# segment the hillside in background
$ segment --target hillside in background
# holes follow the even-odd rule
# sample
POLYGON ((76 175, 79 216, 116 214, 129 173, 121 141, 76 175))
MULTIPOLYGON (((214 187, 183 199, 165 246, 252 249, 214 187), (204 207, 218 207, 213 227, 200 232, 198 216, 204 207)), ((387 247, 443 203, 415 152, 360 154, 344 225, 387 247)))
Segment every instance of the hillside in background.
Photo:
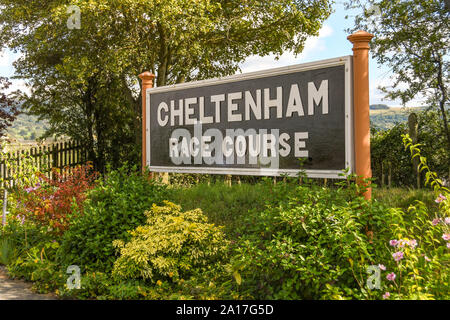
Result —
POLYGON ((371 126, 379 130, 386 130, 390 129, 399 123, 404 123, 408 121, 408 117, 411 112, 420 112, 424 110, 424 107, 408 108, 392 108, 388 107, 387 109, 383 108, 373 109, 371 105, 370 116, 371 126))
POLYGON ((370 105, 370 110, 386 110, 390 108, 387 105, 383 104, 373 104, 375 105, 370 105))
MULTIPOLYGON (((8 131, 9 138, 20 141, 33 141, 42 135, 48 127, 45 121, 38 121, 37 117, 24 114, 21 114, 16 120, 13 125, 8 131)), ((392 128, 397 123, 406 122, 411 109, 401 108, 390 108, 386 105, 379 104, 379 105, 370 105, 370 115, 371 125, 376 127, 377 129, 386 130, 392 128)))
POLYGON ((38 121, 38 117, 24 114, 20 114, 8 131, 8 137, 11 139, 21 141, 33 141, 40 137, 47 129, 47 125, 45 121, 38 121))
POLYGON ((387 130, 392 128, 398 123, 403 123, 408 121, 408 117, 410 113, 410 109, 402 108, 388 108, 386 109, 370 109, 370 115, 371 127, 375 127, 379 130, 387 130))

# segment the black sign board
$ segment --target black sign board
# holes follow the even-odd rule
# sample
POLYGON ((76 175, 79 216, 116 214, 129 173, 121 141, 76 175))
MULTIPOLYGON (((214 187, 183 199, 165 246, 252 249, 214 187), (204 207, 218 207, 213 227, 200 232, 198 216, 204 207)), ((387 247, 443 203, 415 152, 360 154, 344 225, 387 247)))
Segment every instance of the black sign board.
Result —
POLYGON ((348 167, 352 173, 353 165, 351 56, 222 78, 148 89, 147 98, 146 159, 151 171, 168 172, 256 175, 294 175, 303 169, 309 177, 320 177, 339 178, 338 174, 348 167))

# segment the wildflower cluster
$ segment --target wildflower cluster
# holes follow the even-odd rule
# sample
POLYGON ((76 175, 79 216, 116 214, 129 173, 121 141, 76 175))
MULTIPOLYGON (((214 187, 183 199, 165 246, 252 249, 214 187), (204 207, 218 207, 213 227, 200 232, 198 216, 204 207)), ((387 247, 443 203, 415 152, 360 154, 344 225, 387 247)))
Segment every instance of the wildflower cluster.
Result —
MULTIPOLYGON (((446 246, 449 250, 450 248, 450 233, 449 229, 450 221, 450 217, 439 217, 439 216, 434 218, 431 222, 431 223, 434 227, 441 226, 443 231, 442 235, 442 239, 446 242, 446 246)), ((441 211, 444 212, 448 212, 448 205, 447 197, 440 193, 438 197, 434 201, 439 204, 443 210, 441 211), (446 208, 443 207, 447 206, 446 208)))

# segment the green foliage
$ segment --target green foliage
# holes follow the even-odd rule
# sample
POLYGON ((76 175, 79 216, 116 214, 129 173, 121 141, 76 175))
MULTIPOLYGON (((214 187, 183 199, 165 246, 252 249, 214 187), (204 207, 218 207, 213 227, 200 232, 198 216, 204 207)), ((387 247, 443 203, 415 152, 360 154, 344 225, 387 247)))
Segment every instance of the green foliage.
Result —
MULTIPOLYGON (((448 161, 450 150, 445 136, 438 134, 442 129, 442 124, 440 112, 433 110, 429 110, 426 112, 422 112, 418 114, 418 124, 419 128, 418 137, 418 142, 420 143, 421 153, 425 156, 430 167, 442 178, 446 177, 450 182, 450 164, 448 161)), ((446 113, 448 119, 450 119, 450 108, 447 108, 446 113)))
POLYGON ((450 235, 450 203, 449 199, 450 193, 448 188, 443 187, 442 182, 428 166, 426 157, 421 155, 420 144, 413 144, 411 138, 407 135, 403 135, 403 142, 405 149, 409 149, 412 159, 419 158, 419 171, 425 173, 425 183, 433 188, 439 208, 435 213, 422 202, 417 200, 409 207, 407 215, 399 209, 390 209, 391 218, 390 229, 391 236, 389 243, 392 248, 388 272, 393 271, 386 276, 389 282, 385 287, 393 298, 402 299, 446 299, 450 298, 449 282, 450 267, 449 263, 450 235))
MULTIPOLYGON (((390 256, 386 261, 386 272, 382 273, 385 280, 387 275, 393 272, 396 276, 395 281, 384 281, 382 290, 390 293, 392 299, 442 299, 446 300, 450 297, 449 286, 449 276, 450 272, 448 248, 443 239, 443 234, 449 234, 449 228, 443 217, 448 217, 449 210, 440 210, 437 214, 439 221, 435 226, 432 220, 433 215, 422 202, 417 201, 408 208, 408 219, 404 219, 406 214, 398 209, 391 209, 391 239, 396 240, 398 244, 392 244, 389 250, 390 256), (398 255, 398 262, 393 258, 398 255)), ((385 240, 386 247, 389 241, 385 240)))
POLYGON ((445 142, 446 168, 450 167, 450 146, 449 113, 448 106, 450 101, 448 90, 449 85, 450 49, 450 11, 446 6, 445 1, 439 0, 352 0, 347 2, 349 7, 362 9, 362 13, 356 16, 354 30, 364 30, 375 35, 371 42, 371 50, 375 59, 382 65, 388 66, 393 72, 392 82, 387 86, 381 88, 386 94, 386 98, 391 100, 400 99, 404 105, 417 97, 426 98, 427 107, 426 111, 435 110, 439 116, 439 126, 432 136, 440 136, 445 142))
POLYGON ((371 224, 374 217, 381 218, 384 213, 381 206, 369 204, 359 197, 354 197, 349 201, 345 200, 348 194, 345 190, 331 190, 315 186, 298 186, 295 196, 290 196, 278 206, 270 206, 262 212, 253 212, 243 219, 241 231, 243 235, 236 244, 232 267, 242 278, 241 292, 245 292, 257 299, 311 299, 330 298, 335 291, 339 291, 340 295, 354 298, 361 297, 358 284, 354 278, 350 260, 354 263, 354 268, 360 270, 366 262, 372 260, 372 245, 365 228, 371 224))
POLYGON ((413 168, 408 153, 404 152, 404 148, 401 142, 401 136, 407 132, 407 127, 404 123, 395 125, 392 129, 385 131, 379 131, 372 136, 371 143, 371 163, 374 176, 378 185, 386 185, 390 167, 391 174, 391 182, 393 186, 414 186, 416 180, 413 168), (381 180, 384 173, 385 181, 381 180))
POLYGON ((10 240, 2 237, 2 239, 0 239, 0 264, 7 265, 13 260, 14 253, 14 249, 12 245, 11 244, 10 240))
POLYGON ((219 262, 224 255, 227 243, 221 229, 209 223, 207 218, 200 209, 182 212, 181 207, 165 200, 165 205, 161 207, 154 205, 151 210, 146 212, 147 220, 145 226, 140 226, 130 232, 132 236, 131 240, 127 243, 117 239, 114 244, 120 251, 120 257, 116 260, 112 274, 122 279, 147 279, 154 283, 158 281, 171 279, 175 282, 181 279, 189 278, 193 271, 206 270, 209 265, 219 262))
POLYGON ((187 188, 178 186, 170 192, 163 186, 141 174, 125 168, 110 172, 90 193, 84 205, 84 215, 79 215, 60 241, 55 242, 46 228, 10 215, 0 238, 6 252, 9 274, 34 281, 34 288, 40 292, 55 291, 62 298, 79 299, 449 299, 450 195, 436 173, 432 172, 418 144, 414 145, 408 135, 403 135, 403 147, 410 151, 411 157, 419 159, 419 169, 433 190, 387 192, 375 190, 373 200, 367 202, 361 195, 361 186, 355 183, 355 174, 331 187, 324 187, 307 178, 287 178, 274 184, 270 177, 254 185, 201 184, 187 188), (67 276, 63 273, 69 263, 82 267, 81 288, 69 290, 64 284, 67 276), (369 289, 369 267, 380 269, 379 289, 369 289), (183 205, 183 210, 177 205, 163 199, 175 199, 183 205))
MULTIPOLYGON (((372 132, 371 141, 371 155, 373 175, 378 185, 383 185, 382 180, 383 172, 385 177, 384 185, 386 185, 390 166, 392 186, 412 187, 416 187, 416 177, 412 162, 407 152, 404 151, 404 147, 402 141, 402 136, 408 132, 407 124, 403 122, 397 124, 389 130, 372 132)), ((434 111, 427 111, 423 110, 417 114, 418 118, 418 141, 420 144, 422 154, 426 157, 429 164, 439 176, 441 179, 446 178, 450 175, 448 163, 445 137, 436 134, 440 129, 439 114, 434 111)))
POLYGON ((84 214, 73 220, 70 227, 64 234, 58 255, 59 259, 64 266, 73 265, 79 265, 82 270, 110 271, 115 259, 115 251, 112 245, 112 241, 118 239, 125 240, 129 239, 128 230, 132 230, 145 221, 144 212, 150 208, 154 203, 161 204, 163 199, 168 199, 168 192, 166 187, 152 180, 148 179, 147 175, 136 171, 135 167, 130 170, 124 167, 117 170, 109 172, 89 194, 84 206, 84 214))
POLYGON ((44 293, 53 292, 63 284, 65 280, 64 274, 61 271, 55 261, 55 253, 59 246, 58 242, 54 241, 49 242, 43 242, 26 250, 13 262, 9 264, 9 274, 14 277, 23 278, 28 281, 32 281, 34 290, 40 293, 44 293))
POLYGON ((109 162, 116 168, 126 160, 131 163, 138 163, 140 150, 141 105, 138 74, 146 70, 157 74, 156 86, 228 75, 235 73, 246 57, 256 54, 263 55, 273 54, 280 55, 285 51, 301 52, 309 35, 317 36, 324 20, 331 14, 331 0, 302 1, 252 0, 244 2, 207 0, 197 1, 175 0, 158 1, 124 0, 113 1, 101 0, 86 1, 82 0, 23 0, 17 1, 1 0, 0 24, 2 28, 0 39, 1 46, 19 50, 24 53, 16 63, 17 76, 26 80, 32 88, 32 96, 20 95, 25 110, 48 121, 47 135, 65 135, 77 140, 87 141, 90 159, 101 172, 109 162), (71 15, 66 11, 69 5, 79 6, 81 13, 81 29, 69 29, 66 24, 71 15))
POLYGON ((40 170, 45 170, 45 164, 39 169, 34 159, 30 155, 22 154, 18 154, 17 157, 11 157, 6 151, 8 144, 6 141, 2 141, 0 147, 0 161, 4 163, 5 167, 9 174, 9 178, 5 178, 3 174, 0 178, 0 186, 10 189, 23 189, 29 186, 34 185, 38 183, 40 174, 40 170))
POLYGON ((435 193, 431 190, 427 188, 417 189, 393 188, 378 188, 373 190, 373 197, 378 201, 384 203, 387 207, 394 208, 399 208, 406 211, 412 203, 416 200, 418 200, 425 204, 427 208, 431 211, 438 211, 438 206, 435 202, 435 193))
POLYGON ((409 149, 411 155, 411 159, 419 158, 419 163, 418 168, 419 172, 425 172, 425 184, 431 185, 432 188, 436 191, 441 191, 447 193, 449 192, 449 189, 443 187, 443 180, 439 179, 437 173, 433 172, 429 167, 427 162, 427 158, 421 154, 421 150, 419 148, 420 144, 413 144, 412 140, 407 133, 406 135, 402 135, 404 145, 405 149, 409 149))
POLYGON ((101 272, 87 272, 82 275, 81 280, 81 289, 70 289, 65 286, 60 287, 57 291, 58 296, 63 299, 91 299, 95 297, 100 300, 106 299, 109 291, 109 287, 113 284, 111 278, 108 274, 101 272))
POLYGON ((0 76, 0 113, 1 117, 0 118, 0 138, 4 137, 7 131, 8 127, 10 127, 19 114, 20 114, 19 107, 15 100, 11 98, 11 96, 6 93, 12 83, 6 78, 0 76))

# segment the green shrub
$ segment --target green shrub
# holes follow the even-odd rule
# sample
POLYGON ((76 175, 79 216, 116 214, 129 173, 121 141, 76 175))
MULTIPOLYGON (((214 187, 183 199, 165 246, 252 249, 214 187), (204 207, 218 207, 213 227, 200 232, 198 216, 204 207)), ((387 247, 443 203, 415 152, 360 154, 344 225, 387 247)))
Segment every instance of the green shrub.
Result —
POLYGON ((165 186, 147 178, 147 175, 143 175, 135 170, 129 170, 125 168, 110 172, 94 189, 89 192, 88 197, 84 205, 84 214, 76 218, 63 236, 61 246, 58 252, 58 260, 65 268, 69 265, 78 265, 82 271, 97 271, 110 272, 115 259, 115 250, 111 243, 116 239, 127 240, 130 236, 127 231, 135 228, 146 220, 144 212, 150 208, 154 203, 161 204, 163 199, 168 199, 169 193, 165 186))
POLYGON ((85 272, 81 277, 81 289, 69 289, 66 285, 61 287, 57 292, 58 296, 63 299, 78 299, 82 300, 95 298, 101 300, 107 299, 109 293, 109 289, 113 282, 109 274, 104 273, 100 272, 85 272))
POLYGON ((50 235, 46 232, 46 229, 36 225, 26 219, 14 216, 14 209, 7 217, 7 224, 1 228, 1 240, 7 243, 9 255, 12 260, 25 252, 31 248, 45 242, 53 240, 54 236, 50 235))
POLYGON ((317 299, 326 296, 329 287, 336 286, 348 295, 359 295, 359 288, 353 275, 350 261, 355 260, 355 268, 363 268, 364 261, 370 261, 372 245, 365 230, 371 216, 384 214, 380 206, 371 206, 360 197, 355 197, 350 201, 345 200, 348 195, 346 191, 332 190, 311 185, 296 187, 297 195, 289 197, 280 205, 272 206, 261 212, 253 212, 245 218, 240 231, 242 235, 235 245, 232 267, 241 282, 241 292, 245 292, 257 299, 317 299))
POLYGON ((115 245, 120 249, 120 256, 114 264, 113 275, 121 279, 149 279, 152 283, 161 284, 163 280, 177 282, 181 279, 188 279, 194 271, 207 270, 208 266, 221 261, 225 253, 227 243, 220 228, 208 223, 207 217, 198 209, 190 211, 182 212, 181 207, 165 200, 165 206, 161 207, 154 205, 150 211, 146 212, 147 220, 146 225, 138 227, 131 232, 132 238, 127 244, 120 240, 115 241, 115 245))

